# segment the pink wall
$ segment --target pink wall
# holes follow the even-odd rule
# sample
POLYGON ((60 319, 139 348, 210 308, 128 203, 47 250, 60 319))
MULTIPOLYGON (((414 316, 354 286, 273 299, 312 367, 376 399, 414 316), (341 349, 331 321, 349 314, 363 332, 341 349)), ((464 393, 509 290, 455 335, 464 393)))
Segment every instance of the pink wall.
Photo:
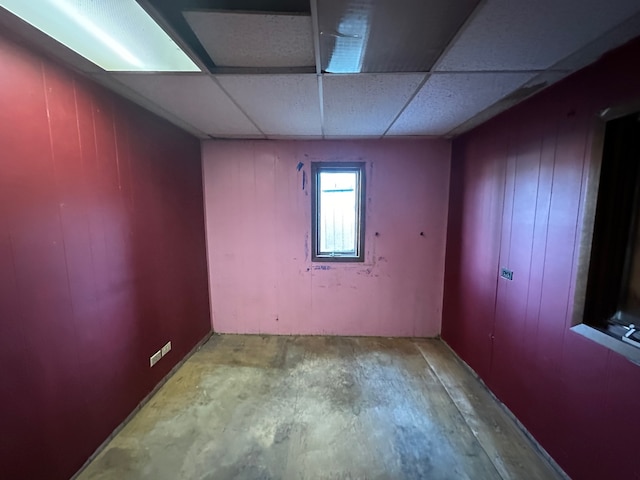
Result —
POLYGON ((67 479, 188 351, 210 331, 207 284, 199 141, 110 93, 0 37, 0 275, 0 477, 8 479, 67 479), (174 349, 153 368, 149 368, 149 356, 171 339, 174 349))
POLYGON ((640 41, 635 41, 568 79, 454 141, 442 337, 468 362, 573 479, 640 478, 640 465, 625 458, 623 451, 637 453, 640 436, 640 416, 635 414, 640 400, 640 366, 569 330, 572 316, 572 290, 576 274, 577 240, 581 231, 584 187, 598 111, 640 97, 640 41), (514 270, 513 282, 497 278, 500 265, 514 270))
POLYGON ((449 175, 450 143, 445 141, 410 141, 208 141, 203 144, 204 177, 213 325, 216 332, 237 333, 433 336, 440 332, 449 175), (367 165, 367 193, 365 247, 365 264, 311 263, 310 240, 311 215, 309 177, 311 161, 365 161, 367 165), (300 172, 296 167, 300 161, 304 165, 300 172))

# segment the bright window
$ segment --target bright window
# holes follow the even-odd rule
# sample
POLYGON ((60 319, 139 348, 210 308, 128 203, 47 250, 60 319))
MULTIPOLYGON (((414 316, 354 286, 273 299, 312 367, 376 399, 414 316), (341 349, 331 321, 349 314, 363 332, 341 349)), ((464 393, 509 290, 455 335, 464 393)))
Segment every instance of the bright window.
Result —
POLYGON ((312 163, 312 203, 313 261, 349 261, 353 262, 364 261, 364 212, 365 170, 364 163, 312 163))

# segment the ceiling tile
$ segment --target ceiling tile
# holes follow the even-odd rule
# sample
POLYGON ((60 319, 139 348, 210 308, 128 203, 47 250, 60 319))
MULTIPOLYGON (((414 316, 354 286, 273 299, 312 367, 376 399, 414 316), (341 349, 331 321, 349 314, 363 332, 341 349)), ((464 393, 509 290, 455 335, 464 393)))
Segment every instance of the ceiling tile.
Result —
POLYGON ((342 140, 347 139, 352 140, 356 140, 363 139, 361 140, 379 139, 381 135, 331 135, 323 137, 326 140, 342 140))
POLYGON ((431 0, 427 2, 420 0, 400 0, 381 2, 357 0, 322 0, 318 5, 322 70, 330 73, 387 72, 413 72, 428 71, 480 0, 431 0))
POLYGON ((193 11, 184 13, 185 18, 215 64, 220 67, 302 67, 315 65, 312 24, 310 15, 304 15, 222 12, 193 11))
POLYGON ((266 139, 273 140, 322 140, 324 137, 320 135, 307 136, 307 135, 302 136, 298 135, 268 135, 266 139))
POLYGON ((258 126, 267 135, 287 134, 293 136, 313 136, 322 135, 320 107, 317 78, 314 74, 301 75, 221 75, 217 77, 221 85, 243 110, 258 126))
POLYGON ((501 100, 489 106, 448 132, 447 135, 456 136, 468 131, 481 124, 502 112, 516 105, 530 96, 535 94, 569 75, 569 72, 563 71, 546 71, 536 75, 501 100))
POLYGON ((263 136, 257 129, 216 83, 206 75, 117 74, 112 77, 166 110, 181 118, 203 132, 216 136, 242 136, 262 138, 263 136))
POLYGON ((605 53, 622 45, 632 39, 640 35, 640 12, 621 24, 617 27, 611 30, 596 40, 588 44, 583 48, 552 66, 554 70, 576 71, 592 63, 605 53))
POLYGON ((460 73, 458 74, 435 74, 431 76, 416 96, 389 130, 388 135, 444 135, 470 118, 511 93, 535 75, 528 73, 460 73))
POLYGON ((323 75, 324 131, 326 136, 378 136, 383 134, 394 119, 414 93, 424 79, 425 74, 369 74, 365 75, 323 75))
POLYGON ((640 2, 636 0, 487 0, 436 66, 436 71, 521 70, 546 69, 602 35, 640 10, 640 2))

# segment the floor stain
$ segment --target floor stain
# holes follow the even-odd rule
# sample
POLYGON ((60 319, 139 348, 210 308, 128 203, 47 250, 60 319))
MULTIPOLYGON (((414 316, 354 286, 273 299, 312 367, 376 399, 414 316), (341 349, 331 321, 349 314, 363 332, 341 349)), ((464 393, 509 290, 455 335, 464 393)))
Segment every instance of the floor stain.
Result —
POLYGON ((79 476, 77 480, 119 480, 334 479, 472 479, 499 478, 493 464, 476 439, 458 410, 430 369, 411 339, 327 337, 285 337, 216 335, 182 366, 79 476))

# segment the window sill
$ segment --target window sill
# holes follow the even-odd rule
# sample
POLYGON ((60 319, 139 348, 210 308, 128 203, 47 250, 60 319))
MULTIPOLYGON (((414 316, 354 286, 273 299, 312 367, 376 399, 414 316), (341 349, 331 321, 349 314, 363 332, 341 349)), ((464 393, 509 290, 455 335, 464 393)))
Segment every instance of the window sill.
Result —
POLYGON ((572 327, 570 330, 589 339, 623 356, 633 363, 640 366, 640 348, 636 347, 606 333, 600 330, 585 324, 579 324, 572 327))
POLYGON ((340 263, 340 262, 345 263, 354 263, 361 264, 365 261, 363 257, 339 256, 315 256, 311 259, 313 263, 329 263, 333 262, 340 263))

